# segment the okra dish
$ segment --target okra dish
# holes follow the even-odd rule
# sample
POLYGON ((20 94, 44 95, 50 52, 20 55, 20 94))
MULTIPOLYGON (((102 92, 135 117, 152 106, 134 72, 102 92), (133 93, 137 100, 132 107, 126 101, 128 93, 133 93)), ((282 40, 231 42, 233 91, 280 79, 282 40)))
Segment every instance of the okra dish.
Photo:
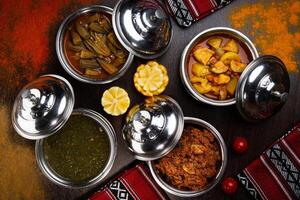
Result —
POLYGON ((105 79, 119 71, 127 60, 128 53, 122 46, 117 39, 112 28, 110 17, 104 13, 100 12, 96 12, 94 13, 87 13, 76 18, 70 25, 65 35, 64 42, 65 54, 69 63, 75 71, 84 76, 97 79, 105 79))
POLYGON ((190 53, 188 63, 188 70, 190 82, 195 90, 199 93, 209 98, 216 100, 226 100, 234 98, 236 89, 240 76, 251 59, 248 48, 238 40, 228 35, 221 35, 211 36, 208 38, 199 42, 195 46, 190 53))

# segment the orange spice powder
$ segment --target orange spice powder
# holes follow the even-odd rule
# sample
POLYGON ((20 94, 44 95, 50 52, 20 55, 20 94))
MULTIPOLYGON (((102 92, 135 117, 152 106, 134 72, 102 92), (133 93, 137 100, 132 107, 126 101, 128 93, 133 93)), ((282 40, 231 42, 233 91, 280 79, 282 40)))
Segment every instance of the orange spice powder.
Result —
POLYGON ((58 63, 54 49, 55 49, 55 36, 59 25, 66 16, 84 5, 90 5, 100 2, 95 0, 65 0, 47 1, 22 0, 20 1, 0 1, 0 21, 1 27, 0 36, 1 40, 0 45, 0 91, 5 94, 0 97, 0 103, 11 100, 10 98, 14 96, 10 91, 17 91, 26 83, 36 78, 40 73, 53 72, 52 65, 58 63))
POLYGON ((0 117, 0 199, 25 199, 47 199, 58 196, 55 192, 48 192, 52 190, 55 191, 56 187, 51 185, 43 176, 37 166, 34 151, 34 142, 22 138, 13 130, 10 118, 11 114, 11 105, 18 91, 28 82, 34 79, 42 72, 56 72, 47 64, 58 63, 54 49, 55 47, 55 35, 58 27, 62 20, 70 13, 84 5, 90 5, 100 2, 95 0, 64 0, 46 1, 22 0, 20 1, 0 1, 0 21, 1 27, 0 36, 1 40, 0 45, 1 50, 0 53, 0 117))
POLYGON ((7 106, 0 105, 0 128, 1 132, 0 137, 0 191, 0 199, 45 199, 45 192, 44 187, 41 180, 40 181, 41 174, 38 168, 35 160, 33 144, 30 147, 24 144, 22 139, 20 137, 17 141, 12 135, 13 135, 10 131, 10 119, 6 116, 10 116, 9 110, 7 106))
POLYGON ((234 9, 230 14, 230 20, 233 27, 249 33, 249 34, 253 39, 255 44, 261 52, 263 54, 267 54, 274 55, 282 59, 286 66, 289 72, 298 72, 300 60, 300 19, 300 2, 291 0, 279 1, 272 0, 267 3, 263 3, 245 4, 241 7, 234 9))

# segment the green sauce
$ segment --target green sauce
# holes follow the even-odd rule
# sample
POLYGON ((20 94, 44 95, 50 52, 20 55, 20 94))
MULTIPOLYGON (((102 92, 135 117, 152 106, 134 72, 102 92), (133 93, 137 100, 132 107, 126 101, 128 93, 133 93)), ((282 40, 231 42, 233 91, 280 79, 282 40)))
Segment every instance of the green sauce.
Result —
POLYGON ((96 121, 88 117, 81 115, 71 115, 64 127, 56 133, 43 141, 43 148, 45 159, 53 170, 58 174, 63 177, 73 181, 87 181, 97 176, 104 168, 108 160, 110 152, 110 146, 108 137, 104 130, 99 125, 96 121))

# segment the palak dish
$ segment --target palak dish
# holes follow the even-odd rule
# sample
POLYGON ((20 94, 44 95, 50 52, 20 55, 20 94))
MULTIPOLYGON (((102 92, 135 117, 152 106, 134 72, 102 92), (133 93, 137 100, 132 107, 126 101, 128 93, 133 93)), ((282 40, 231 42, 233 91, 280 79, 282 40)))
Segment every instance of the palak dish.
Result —
POLYGON ((189 78, 192 85, 197 92, 209 98, 217 100, 226 100, 234 97, 237 84, 241 74, 244 70, 249 62, 250 62, 248 49, 240 42, 236 39, 224 34, 225 35, 220 35, 212 36, 200 42, 193 48, 189 57, 189 64, 188 66, 189 78))
POLYGON ((129 53, 124 49, 117 39, 113 31, 109 17, 105 14, 101 12, 96 12, 94 13, 89 13, 82 15, 75 19, 73 23, 69 27, 65 35, 64 43, 65 51, 68 61, 74 69, 75 71, 84 76, 97 79, 105 79, 119 71, 125 63, 129 53))
POLYGON ((221 156, 220 147, 215 136, 211 132, 206 129, 201 129, 191 126, 187 126, 189 127, 185 127, 181 138, 179 142, 175 148, 169 153, 154 163, 155 168, 160 176, 164 179, 165 182, 180 190, 193 191, 198 191, 205 188, 217 174, 220 168, 221 162, 221 156))
POLYGON ((53 171, 64 178, 73 182, 78 182, 87 181, 99 175, 106 165, 109 158, 110 150, 110 144, 109 139, 106 133, 93 118, 82 115, 71 115, 64 127, 56 133, 43 141, 43 149, 45 160, 53 171))

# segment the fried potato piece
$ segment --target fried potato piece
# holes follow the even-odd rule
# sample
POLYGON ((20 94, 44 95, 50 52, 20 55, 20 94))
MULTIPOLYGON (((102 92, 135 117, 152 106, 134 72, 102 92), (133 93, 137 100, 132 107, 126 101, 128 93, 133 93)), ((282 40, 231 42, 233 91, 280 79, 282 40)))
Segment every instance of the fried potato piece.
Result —
POLYGON ((218 37, 214 37, 212 38, 207 41, 207 44, 216 49, 217 49, 221 46, 223 39, 218 37))
POLYGON ((210 70, 211 71, 217 74, 225 73, 229 68, 229 67, 225 65, 222 61, 217 61, 210 70))
POLYGON ((214 95, 219 95, 220 90, 220 86, 212 86, 211 88, 211 92, 212 91, 214 95))
POLYGON ((214 77, 214 82, 219 85, 226 84, 230 81, 231 77, 230 79, 230 76, 223 74, 221 74, 216 77, 214 77))
POLYGON ((243 72, 246 66, 246 64, 233 60, 230 62, 230 67, 232 71, 240 73, 243 72))
POLYGON ((219 60, 214 56, 212 56, 208 62, 207 64, 208 66, 213 65, 219 60))
POLYGON ((209 71, 209 67, 198 63, 194 63, 192 66, 192 72, 195 76, 202 77, 203 77, 209 74, 210 73, 209 71))
POLYGON ((201 84, 195 83, 197 84, 193 84, 194 88, 201 94, 203 94, 207 93, 211 91, 211 87, 212 87, 210 83, 205 84, 201 84))
POLYGON ((211 82, 213 82, 215 76, 211 74, 210 74, 206 76, 207 80, 211 82))
POLYGON ((224 45, 223 49, 226 51, 237 53, 239 52, 239 47, 235 40, 231 39, 224 45))
POLYGON ((235 94, 236 86, 237 88, 238 79, 237 77, 233 77, 229 82, 228 84, 227 82, 226 88, 229 94, 232 96, 235 94))
POLYGON ((209 81, 205 78, 194 76, 189 80, 193 83, 198 83, 207 84, 208 82, 209 81))
POLYGON ((225 50, 221 48, 217 48, 215 51, 217 56, 220 57, 224 55, 225 54, 225 50))
POLYGON ((210 59, 214 54, 215 52, 207 48, 203 48, 201 47, 196 50, 195 50, 193 54, 196 60, 204 65, 208 65, 207 64, 210 59))
POLYGON ((223 88, 220 89, 220 93, 218 94, 220 94, 219 99, 221 100, 225 100, 227 97, 227 92, 226 88, 221 87, 223 88))
POLYGON ((233 60, 240 62, 241 58, 240 57, 237 53, 231 52, 226 52, 220 59, 220 61, 224 62, 226 64, 231 64, 229 63, 233 60))

